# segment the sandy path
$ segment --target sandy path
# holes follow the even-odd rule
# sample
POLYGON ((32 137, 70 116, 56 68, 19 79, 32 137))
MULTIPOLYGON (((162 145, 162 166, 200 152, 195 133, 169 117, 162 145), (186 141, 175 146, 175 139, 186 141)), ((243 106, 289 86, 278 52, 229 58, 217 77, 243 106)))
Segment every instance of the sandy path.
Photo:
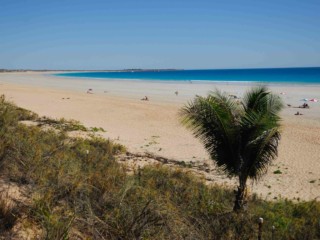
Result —
MULTIPOLYGON (((89 127, 103 127, 107 132, 103 135, 126 145, 131 152, 149 152, 183 161, 208 161, 208 157, 201 144, 179 123, 178 116, 179 109, 196 94, 202 95, 217 87, 232 94, 241 95, 251 84, 188 84, 132 82, 82 80, 57 78, 39 73, 0 73, 0 93, 4 94, 18 105, 36 112, 41 115, 57 118, 77 119, 89 127), (87 88, 93 88, 95 94, 85 94, 87 88), (145 95, 149 96, 151 100, 147 102, 139 99, 145 95), (174 91, 179 90, 179 95, 175 96, 174 91)), ((253 191, 267 198, 272 198, 281 196, 290 198, 313 199, 320 196, 320 103, 313 103, 310 109, 287 108, 282 112, 283 118, 282 139, 280 145, 278 158, 270 168, 268 173, 259 184, 252 186, 253 191), (301 116, 293 116, 297 110, 305 114, 301 116), (272 173, 279 168, 282 174, 272 173)), ((286 95, 282 95, 286 103, 298 106, 301 98, 320 98, 320 86, 280 86, 270 86, 275 93, 286 92, 286 95)), ((218 182, 225 182, 233 184, 229 179, 216 178, 218 182)))

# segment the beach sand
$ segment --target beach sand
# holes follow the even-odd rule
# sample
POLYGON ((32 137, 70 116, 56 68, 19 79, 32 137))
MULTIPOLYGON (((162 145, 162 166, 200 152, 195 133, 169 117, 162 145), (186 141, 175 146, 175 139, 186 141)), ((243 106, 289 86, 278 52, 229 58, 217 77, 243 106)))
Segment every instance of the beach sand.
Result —
MULTIPOLYGON (((103 127, 106 131, 103 136, 125 145, 130 152, 137 153, 149 152, 168 158, 188 162, 211 162, 200 142, 192 136, 190 131, 181 126, 178 116, 179 109, 196 95, 205 95, 216 88, 225 91, 230 94, 240 96, 254 84, 250 83, 204 83, 186 82, 182 83, 111 80, 100 80, 54 77, 50 73, 32 72, 25 72, 21 73, 0 73, 0 94, 5 94, 8 99, 20 106, 33 111, 40 115, 56 118, 64 118, 78 120, 88 127, 103 127), (143 96, 148 96, 151 101, 140 101, 143 96), (93 94, 86 94, 88 88, 93 89, 93 94), (177 96, 174 91, 180 92, 177 96)), ((269 85, 270 89, 281 96, 286 104, 291 104, 293 107, 286 107, 282 113, 282 137, 279 148, 279 156, 270 167, 266 176, 257 184, 250 184, 251 191, 267 199, 284 198, 308 200, 318 198, 320 201, 320 103, 307 103, 312 107, 308 109, 294 108, 303 104, 302 98, 320 98, 320 86, 296 85, 269 85), (298 111, 304 114, 299 116, 293 115, 298 111), (277 170, 281 170, 282 174, 273 174, 277 170)), ((213 171, 208 174, 213 181, 234 186, 235 182, 213 171)))

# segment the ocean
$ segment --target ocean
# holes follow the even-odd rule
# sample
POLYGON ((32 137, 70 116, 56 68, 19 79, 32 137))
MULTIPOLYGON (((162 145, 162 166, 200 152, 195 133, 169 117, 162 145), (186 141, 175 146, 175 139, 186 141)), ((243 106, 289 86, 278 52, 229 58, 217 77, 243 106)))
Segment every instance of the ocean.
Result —
POLYGON ((123 80, 134 80, 157 81, 208 81, 231 82, 259 82, 264 83, 311 84, 320 84, 320 67, 311 67, 309 68, 281 68, 247 69, 219 69, 215 70, 211 69, 205 70, 156 70, 136 71, 136 70, 104 72, 75 72, 55 74, 56 76, 99 79, 104 80, 112 79, 123 80))

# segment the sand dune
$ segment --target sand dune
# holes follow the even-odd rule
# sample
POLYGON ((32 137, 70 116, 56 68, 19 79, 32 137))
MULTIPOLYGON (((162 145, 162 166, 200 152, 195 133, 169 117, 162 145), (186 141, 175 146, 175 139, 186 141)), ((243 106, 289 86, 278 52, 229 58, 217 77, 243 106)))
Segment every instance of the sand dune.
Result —
MULTIPOLYGON (((209 161, 208 157, 201 144, 192 134, 181 125, 178 118, 178 111, 185 103, 196 95, 205 95, 211 90, 218 88, 231 94, 239 96, 253 84, 247 83, 230 84, 222 83, 169 83, 134 81, 109 81, 77 79, 66 79, 51 76, 47 73, 0 73, 0 93, 5 95, 19 106, 32 110, 39 114, 55 118, 77 119, 89 127, 102 127, 107 131, 104 136, 126 145, 131 152, 151 152, 166 157, 184 161, 209 161), (140 101, 142 97, 147 95, 151 101, 140 101), (86 94, 88 88, 93 88, 93 94, 86 94), (179 91, 179 96, 174 95, 174 91, 179 91)), ((269 199, 276 197, 298 198, 307 200, 316 198, 320 199, 320 103, 310 103, 311 109, 305 109, 293 108, 302 104, 301 98, 320 98, 320 86, 304 86, 294 85, 288 86, 274 85, 269 87, 276 93, 286 93, 280 95, 287 104, 291 103, 292 107, 287 107, 282 113, 283 120, 282 137, 279 149, 279 156, 260 183, 251 186, 253 191, 269 199), (293 115, 298 111, 304 114, 300 116, 293 115), (273 174, 277 170, 281 170, 282 174, 273 174)), ((211 173, 213 179, 222 183, 235 184, 230 180, 211 173)))

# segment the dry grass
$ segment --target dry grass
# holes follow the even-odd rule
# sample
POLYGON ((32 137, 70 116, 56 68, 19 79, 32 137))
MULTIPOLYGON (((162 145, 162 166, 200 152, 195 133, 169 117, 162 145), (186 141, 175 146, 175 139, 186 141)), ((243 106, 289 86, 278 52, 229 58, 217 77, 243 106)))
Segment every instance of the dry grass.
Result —
POLYGON ((17 115, 17 107, 1 98, 0 105, 0 171, 3 177, 19 184, 29 186, 32 190, 28 197, 31 201, 26 210, 9 204, 7 197, 0 198, 0 213, 8 227, 0 231, 6 231, 12 227, 19 216, 13 213, 23 210, 29 223, 42 228, 40 239, 236 239, 257 239, 257 219, 262 216, 265 220, 263 239, 272 239, 272 226, 275 226, 276 239, 320 239, 319 217, 320 213, 320 205, 317 201, 297 203, 285 200, 270 202, 263 201, 253 196, 248 203, 248 210, 240 214, 231 213, 234 195, 232 190, 213 185, 208 186, 200 179, 182 169, 170 169, 160 165, 148 166, 130 175, 126 171, 126 167, 115 160, 116 154, 125 151, 124 147, 107 140, 96 137, 89 139, 68 138, 64 128, 59 126, 59 121, 54 122, 60 131, 43 131, 37 126, 26 126, 18 123, 30 117, 30 113, 21 109, 17 115))

